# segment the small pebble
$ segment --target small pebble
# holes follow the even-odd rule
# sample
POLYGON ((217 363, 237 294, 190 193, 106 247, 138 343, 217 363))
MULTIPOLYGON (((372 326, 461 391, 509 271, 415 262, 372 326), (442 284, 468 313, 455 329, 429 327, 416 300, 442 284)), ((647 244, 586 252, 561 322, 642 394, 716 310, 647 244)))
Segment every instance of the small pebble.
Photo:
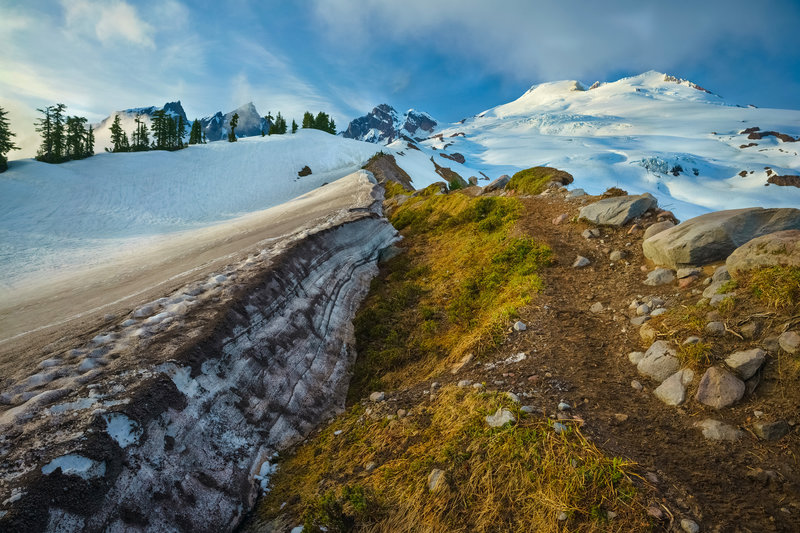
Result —
POLYGON ((643 387, 643 386, 640 382, 636 380, 632 380, 631 384, 632 388, 633 388, 638 391, 642 391, 643 387))
POLYGON ((562 401, 558 404, 558 409, 561 411, 566 411, 571 409, 571 405, 569 403, 562 401))
POLYGON ((699 533, 700 529, 699 525, 691 519, 683 518, 680 523, 682 530, 686 533, 699 533))

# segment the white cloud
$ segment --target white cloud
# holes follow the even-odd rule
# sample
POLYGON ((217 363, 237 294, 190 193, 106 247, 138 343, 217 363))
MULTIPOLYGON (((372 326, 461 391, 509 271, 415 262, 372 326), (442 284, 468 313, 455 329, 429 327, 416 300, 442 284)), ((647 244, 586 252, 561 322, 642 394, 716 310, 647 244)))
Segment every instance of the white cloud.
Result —
POLYGON ((153 26, 141 19, 135 7, 123 1, 119 0, 109 2, 94 0, 61 0, 64 10, 66 27, 68 31, 75 31, 93 35, 105 45, 116 45, 129 43, 153 50, 156 46, 153 37, 155 30, 153 26))

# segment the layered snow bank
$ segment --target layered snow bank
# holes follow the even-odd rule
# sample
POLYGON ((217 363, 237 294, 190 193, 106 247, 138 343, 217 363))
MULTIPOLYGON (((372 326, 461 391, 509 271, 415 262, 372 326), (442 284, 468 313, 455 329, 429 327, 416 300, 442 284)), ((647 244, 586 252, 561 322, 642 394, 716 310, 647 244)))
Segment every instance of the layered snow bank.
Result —
MULTIPOLYGON (((140 306, 111 330, 98 332, 86 345, 48 355, 43 371, 5 387, 0 417, 0 459, 6 467, 0 474, 0 529, 36 531, 128 530, 171 531, 177 526, 192 531, 231 531, 246 513, 272 468, 268 462, 275 451, 300 439, 322 419, 342 409, 354 356, 352 319, 376 271, 377 253, 397 238, 393 227, 380 215, 381 196, 369 174, 362 171, 308 195, 318 204, 330 202, 331 211, 325 220, 279 241, 271 241, 242 261, 149 304, 140 306), (336 200, 345 191, 354 199, 344 210, 336 200)), ((288 205, 302 205, 302 198, 288 205)))

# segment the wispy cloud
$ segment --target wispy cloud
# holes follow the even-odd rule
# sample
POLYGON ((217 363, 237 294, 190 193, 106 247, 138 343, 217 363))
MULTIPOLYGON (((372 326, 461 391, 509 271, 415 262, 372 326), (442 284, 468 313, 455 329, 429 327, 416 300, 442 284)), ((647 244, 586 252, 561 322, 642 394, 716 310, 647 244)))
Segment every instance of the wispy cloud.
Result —
POLYGON ((69 31, 81 31, 87 34, 92 34, 105 45, 118 45, 131 44, 151 49, 155 49, 155 43, 153 39, 154 27, 141 19, 135 7, 123 1, 119 0, 109 2, 96 0, 62 0, 61 4, 65 12, 65 23, 69 31))

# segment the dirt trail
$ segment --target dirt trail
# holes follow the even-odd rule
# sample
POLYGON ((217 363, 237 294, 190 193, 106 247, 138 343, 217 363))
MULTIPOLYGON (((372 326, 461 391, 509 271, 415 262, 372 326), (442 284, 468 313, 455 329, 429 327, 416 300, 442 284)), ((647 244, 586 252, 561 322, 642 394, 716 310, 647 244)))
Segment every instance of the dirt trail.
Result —
MULTIPOLYGON (((503 378, 512 391, 533 386, 540 393, 534 401, 548 414, 554 414, 557 403, 563 399, 573 406, 572 414, 586 421, 584 432, 609 453, 638 462, 643 478, 653 485, 660 497, 652 503, 665 509, 665 527, 679 531, 681 517, 692 517, 705 531, 800 532, 800 439, 796 431, 776 442, 759 441, 748 431, 737 443, 707 441, 693 423, 708 417, 743 426, 755 407, 789 419, 798 415, 784 412, 792 407, 757 392, 733 407, 718 412, 701 407, 692 399, 680 408, 666 406, 651 393, 657 384, 639 375, 626 356, 631 351, 645 351, 636 326, 630 324, 629 304, 638 297, 659 296, 677 306, 689 296, 674 283, 654 288, 643 284, 647 272, 642 272, 641 231, 628 235, 628 227, 620 229, 602 228, 602 238, 586 240, 580 234, 589 225, 566 221, 555 226, 552 219, 565 212, 572 218, 582 204, 557 195, 522 199, 526 209, 517 231, 549 243, 556 253, 556 263, 543 272, 546 287, 529 308, 520 310, 521 320, 527 324, 527 331, 510 333, 498 357, 522 351, 529 355, 526 360, 509 369, 488 371, 477 365, 453 375, 440 376, 439 381, 448 382, 466 378, 491 384, 503 378), (612 264, 607 257, 611 250, 627 250, 627 259, 612 264), (758 469, 778 471, 776 480, 753 479, 758 469), (578 254, 591 259, 591 265, 579 270, 571 266, 578 254), (588 308, 597 301, 605 307, 603 313, 593 313, 588 308), (643 392, 632 389, 631 380, 639 380, 644 386, 643 392)), ((687 395, 694 393, 699 375, 687 395)), ((698 282, 691 288, 703 288, 698 282)))

